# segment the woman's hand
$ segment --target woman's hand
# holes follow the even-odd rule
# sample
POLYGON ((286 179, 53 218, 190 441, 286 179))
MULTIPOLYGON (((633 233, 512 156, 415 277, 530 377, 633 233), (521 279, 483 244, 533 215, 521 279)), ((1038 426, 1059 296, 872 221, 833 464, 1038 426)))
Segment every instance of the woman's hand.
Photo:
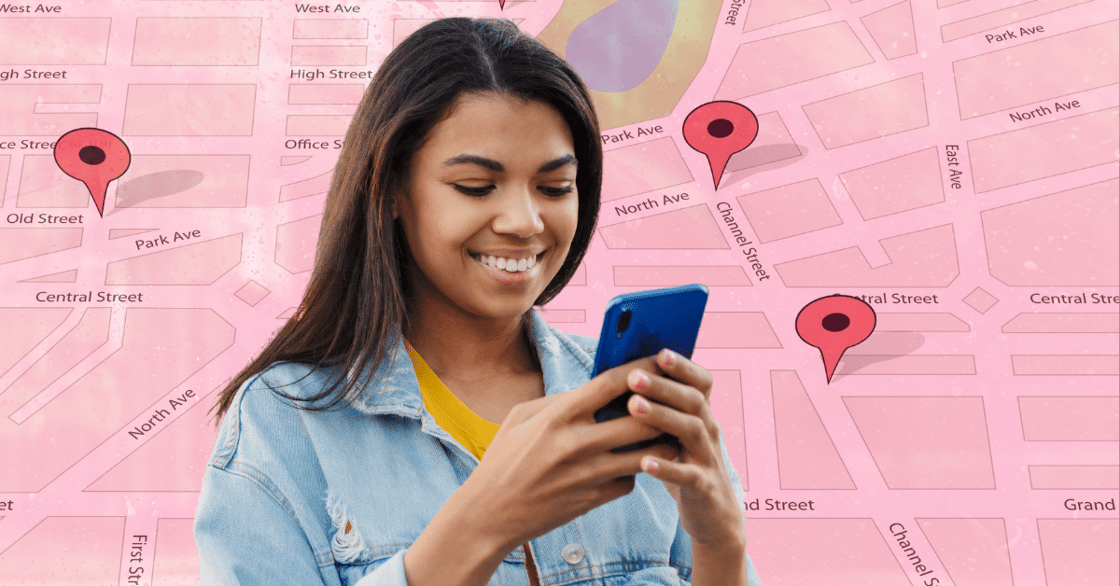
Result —
MULTIPOLYGON (((632 492, 643 457, 654 457, 659 463, 674 457, 677 452, 674 447, 659 445, 615 455, 610 449, 657 437, 662 432, 636 417, 624 417, 600 423, 594 420, 594 412, 627 390, 628 374, 637 369, 649 372, 659 371, 653 357, 645 357, 602 373, 578 389, 519 404, 510 411, 476 469, 449 500, 461 525, 474 531, 479 538, 509 551, 531 539, 548 532, 601 505, 632 492)), ((719 459, 718 443, 715 454, 719 459)))
POLYGON ((745 541, 741 510, 720 450, 719 429, 710 409, 711 373, 681 355, 666 349, 657 354, 657 371, 639 368, 628 373, 627 384, 635 393, 628 402, 628 409, 635 419, 679 438, 682 445, 680 453, 673 459, 650 454, 642 459, 642 470, 662 481, 678 503, 682 526, 692 538, 694 545, 714 546, 727 543, 732 538, 745 541))

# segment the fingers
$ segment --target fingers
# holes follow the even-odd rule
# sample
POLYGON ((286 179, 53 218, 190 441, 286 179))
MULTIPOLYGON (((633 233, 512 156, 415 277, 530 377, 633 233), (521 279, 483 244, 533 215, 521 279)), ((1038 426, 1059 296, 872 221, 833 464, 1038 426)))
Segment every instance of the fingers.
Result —
POLYGON ((679 455, 680 451, 677 447, 668 445, 655 445, 657 446, 652 446, 643 452, 646 456, 651 456, 658 460, 665 461, 671 461, 676 459, 679 455))
MULTIPOLYGON (((566 394, 568 400, 558 408, 557 419, 570 424, 583 425, 577 438, 568 444, 573 454, 593 454, 655 437, 665 432, 677 436, 690 452, 706 461, 704 445, 712 438, 718 438, 718 429, 708 403, 713 379, 708 371, 681 355, 666 349, 656 355, 638 359, 600 374, 574 393, 566 394), (629 389, 639 396, 631 397, 627 407, 633 417, 623 417, 601 423, 593 423, 594 412, 629 389), (644 399, 649 408, 646 412, 638 411, 639 403, 644 399)), ((651 454, 659 459, 670 460, 676 457, 675 451, 667 454, 651 454)), ((636 450, 638 457, 649 452, 636 450)), ((673 449, 659 446, 662 451, 673 449)))
POLYGON ((607 451, 611 449, 658 437, 662 432, 634 417, 626 416, 612 420, 586 425, 580 433, 579 446, 576 452, 580 454, 588 454, 607 451))
MULTIPOLYGON (((638 368, 629 373, 627 380, 630 389, 646 398, 694 416, 702 416, 708 405, 708 398, 696 388, 669 378, 649 373, 638 368)), ((637 404, 630 409, 640 408, 637 404)), ((629 400, 634 401, 633 397, 629 400)))
POLYGON ((703 486, 706 481, 701 467, 695 464, 685 463, 650 456, 646 456, 641 461, 641 471, 661 480, 680 486, 695 486, 702 492, 707 493, 711 490, 703 486))
POLYGON ((666 375, 686 385, 694 387, 704 395, 705 399, 709 398, 713 382, 711 374, 705 369, 689 359, 666 348, 657 354, 656 363, 661 371, 666 375))
POLYGON ((596 482, 619 481, 628 477, 632 479, 634 475, 644 471, 643 462, 652 459, 658 462, 671 462, 676 458, 677 450, 671 446, 657 445, 631 452, 616 454, 605 452, 589 459, 587 463, 578 472, 584 476, 580 480, 584 482, 596 482))
MULTIPOLYGON (((640 358, 602 373, 580 389, 581 393, 572 399, 565 415, 572 421, 590 418, 597 410, 628 389, 638 391, 642 383, 639 379, 630 377, 636 376, 634 370, 640 370, 648 377, 659 377, 663 379, 673 379, 685 387, 691 387, 697 390, 702 398, 707 401, 711 391, 713 378, 708 371, 687 358, 668 349, 664 349, 656 355, 640 358)), ((699 405, 693 400, 694 408, 690 409, 680 406, 695 414, 699 412, 699 405)), ((677 405, 667 396, 666 404, 677 405)))
POLYGON ((698 390, 705 400, 709 398, 713 382, 711 374, 691 360, 666 348, 655 355, 637 359, 599 374, 587 384, 580 388, 578 394, 570 399, 565 408, 565 418, 569 421, 591 418, 597 410, 628 389, 634 390, 627 379, 636 368, 649 374, 671 378, 686 386, 690 386, 698 390))
POLYGON ((568 422, 593 419, 594 413, 627 390, 627 374, 636 368, 649 372, 661 373, 653 356, 641 358, 603 372, 581 387, 565 406, 564 416, 568 422))
POLYGON ((627 407, 633 418, 656 429, 676 436, 692 459, 697 459, 701 462, 707 462, 720 456, 713 451, 718 444, 719 430, 707 403, 696 389, 663 379, 659 381, 652 381, 649 386, 630 397, 627 407), (678 405, 688 405, 675 408, 670 404, 674 399, 678 405), (660 397, 663 404, 650 400, 660 397), (693 408, 698 412, 692 413, 693 408))

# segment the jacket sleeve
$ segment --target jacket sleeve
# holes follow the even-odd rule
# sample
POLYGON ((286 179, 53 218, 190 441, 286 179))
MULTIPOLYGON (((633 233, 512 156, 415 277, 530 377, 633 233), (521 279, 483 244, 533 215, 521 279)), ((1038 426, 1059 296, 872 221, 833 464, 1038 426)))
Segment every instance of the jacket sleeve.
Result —
MULTIPOLYGON (((678 519, 676 534, 670 552, 670 564, 679 569, 686 568, 687 574, 682 573, 681 582, 682 586, 690 586, 690 579, 693 565, 691 537, 684 529, 682 525, 678 519)), ((734 494, 740 505, 741 512, 745 514, 746 510, 745 501, 745 494, 741 480, 736 469, 730 460, 721 430, 719 440, 721 452, 725 466, 728 470, 734 494)), ((747 586, 763 586, 748 554, 746 559, 747 571, 747 586)))
POLYGON ((251 475, 239 473, 236 463, 224 469, 208 466, 204 477, 201 495, 194 522, 194 535, 199 552, 201 584, 205 586, 269 586, 281 584, 340 586, 331 551, 316 556, 290 506, 279 492, 272 492, 251 475))
MULTIPOLYGON (((206 468, 194 523, 194 537, 199 551, 201 584, 205 586, 269 586, 289 584, 303 586, 336 586, 360 584, 364 586, 406 586, 402 551, 384 560, 343 563, 332 549, 334 545, 318 522, 329 522, 306 514, 262 467, 259 463, 283 459, 289 466, 280 472, 300 478, 307 476, 308 444, 291 439, 302 433, 301 423, 294 419, 293 411, 279 403, 259 375, 245 384, 255 390, 241 389, 223 419, 212 458, 206 468)), ((273 384, 279 386, 286 381, 299 379, 298 374, 280 372, 273 384)))

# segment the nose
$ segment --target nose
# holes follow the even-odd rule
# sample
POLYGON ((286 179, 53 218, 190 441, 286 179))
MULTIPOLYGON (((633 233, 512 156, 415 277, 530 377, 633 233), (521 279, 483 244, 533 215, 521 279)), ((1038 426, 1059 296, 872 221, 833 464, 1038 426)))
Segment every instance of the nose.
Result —
POLYGON ((544 227, 539 205, 528 188, 509 189, 504 196, 498 202, 499 207, 493 223, 494 232, 514 235, 522 239, 526 239, 543 231, 544 227))

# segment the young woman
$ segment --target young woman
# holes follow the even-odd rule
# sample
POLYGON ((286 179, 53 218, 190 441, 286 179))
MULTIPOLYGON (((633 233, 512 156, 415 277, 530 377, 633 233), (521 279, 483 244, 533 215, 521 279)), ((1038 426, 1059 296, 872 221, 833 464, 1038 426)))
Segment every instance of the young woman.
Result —
POLYGON ((205 478, 194 525, 203 584, 345 584, 409 586, 508 584, 681 584, 739 586, 758 581, 744 552, 743 491, 708 405, 712 376, 690 360, 664 351, 590 378, 597 339, 561 333, 531 308, 549 301, 566 285, 588 248, 598 213, 602 165, 598 126, 587 90, 569 65, 507 21, 454 18, 433 22, 406 39, 385 60, 359 106, 346 138, 328 195, 314 270, 299 313, 222 393, 218 407, 221 429, 205 478), (596 424, 592 413, 628 388, 635 391, 628 417, 596 424), (616 455, 611 449, 665 433, 681 438, 681 451, 662 445, 616 455))

